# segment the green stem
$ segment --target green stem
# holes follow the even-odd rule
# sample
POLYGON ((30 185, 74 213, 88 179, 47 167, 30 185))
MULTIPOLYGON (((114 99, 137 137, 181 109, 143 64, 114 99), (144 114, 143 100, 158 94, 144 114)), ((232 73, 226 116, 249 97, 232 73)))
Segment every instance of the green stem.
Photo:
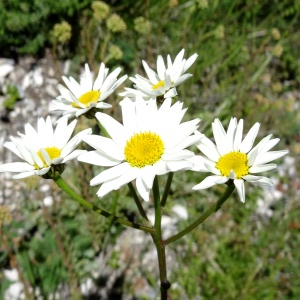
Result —
POLYGON ((154 233, 154 229, 137 223, 131 222, 129 221, 113 215, 110 213, 106 211, 101 209, 85 200, 75 193, 65 182, 60 175, 57 174, 53 179, 58 186, 63 190, 72 198, 86 208, 94 212, 121 224, 130 227, 134 228, 147 232, 152 233, 150 234, 154 233))
POLYGON ((152 237, 155 244, 158 256, 159 269, 161 286, 160 285, 161 295, 161 300, 167 300, 167 292, 170 287, 170 283, 167 279, 166 258, 165 251, 165 246, 162 242, 162 238, 161 221, 162 215, 160 197, 158 180, 156 175, 154 179, 153 188, 154 203, 155 213, 155 220, 154 222, 155 234, 152 234, 152 237))
POLYGON ((107 49, 108 43, 110 40, 110 33, 107 33, 102 44, 101 50, 100 53, 100 60, 103 61, 105 60, 105 53, 107 49))
POLYGON ((156 233, 159 238, 161 238, 162 234, 161 229, 161 221, 162 215, 160 201, 160 196, 158 180, 157 176, 155 176, 153 184, 153 193, 154 201, 155 215, 155 219, 154 226, 156 233))
POLYGON ((130 183, 129 181, 128 186, 135 202, 142 217, 144 222, 148 227, 152 227, 150 222, 149 221, 146 213, 142 205, 134 187, 131 181, 130 183))
POLYGON ((210 215, 218 210, 229 197, 233 191, 235 187, 233 183, 229 184, 231 185, 228 185, 226 190, 221 198, 207 210, 195 221, 183 230, 175 235, 169 238, 164 241, 164 245, 170 244, 171 243, 177 240, 185 235, 194 229, 200 224, 206 220, 210 215))
POLYGON ((161 207, 164 207, 166 203, 168 195, 169 195, 171 185, 173 176, 174 173, 172 172, 171 171, 168 175, 167 181, 165 187, 163 195, 161 201, 161 207))

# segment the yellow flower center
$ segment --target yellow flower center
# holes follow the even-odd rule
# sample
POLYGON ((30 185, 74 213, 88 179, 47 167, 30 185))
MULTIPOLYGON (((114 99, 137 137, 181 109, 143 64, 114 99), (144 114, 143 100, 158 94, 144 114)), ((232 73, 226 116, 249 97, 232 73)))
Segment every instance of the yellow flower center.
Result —
MULTIPOLYGON (((46 147, 48 148, 44 148, 44 149, 48 154, 51 160, 56 159, 54 158, 59 158, 61 154, 61 150, 55 147, 46 147)), ((38 150, 38 155, 42 161, 44 165, 44 167, 46 167, 48 166, 43 157, 41 152, 39 151, 38 150)), ((38 169, 40 168, 36 165, 34 166, 38 169)))
MULTIPOLYGON (((99 91, 93 90, 88 92, 87 92, 80 96, 78 100, 78 101, 84 105, 86 106, 84 107, 89 107, 89 104, 92 103, 97 102, 101 94, 101 92, 99 91)), ((76 103, 72 103, 72 106, 77 108, 81 108, 76 103)))
POLYGON ((124 151, 125 156, 126 160, 132 167, 136 167, 141 168, 147 165, 152 165, 158 161, 161 157, 164 152, 164 144, 160 137, 156 133, 148 132, 143 132, 141 133, 137 133, 132 136, 126 143, 124 151))
POLYGON ((160 87, 164 87, 164 80, 162 80, 160 81, 154 85, 152 87, 153 90, 156 90, 160 87))
POLYGON ((239 179, 248 174, 249 172, 249 168, 247 164, 248 161, 247 156, 245 153, 237 152, 231 152, 227 154, 220 157, 220 158, 216 164, 216 168, 220 171, 223 176, 225 176, 229 177, 231 169, 232 170, 233 170, 237 178, 239 179))

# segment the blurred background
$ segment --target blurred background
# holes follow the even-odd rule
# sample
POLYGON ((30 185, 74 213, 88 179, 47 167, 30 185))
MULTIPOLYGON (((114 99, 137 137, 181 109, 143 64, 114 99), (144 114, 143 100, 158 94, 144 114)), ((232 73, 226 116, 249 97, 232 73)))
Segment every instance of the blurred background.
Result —
MULTIPOLYGON (((300 180, 299 176, 300 130, 299 102, 300 98, 300 2, 296 0, 190 0, 135 1, 49 0, 2 0, 0 7, 0 164, 19 160, 1 145, 11 136, 24 131, 24 124, 28 122, 35 126, 37 118, 49 115, 49 102, 59 95, 57 87, 63 75, 72 76, 78 81, 86 61, 95 73, 102 61, 112 70, 121 65, 123 74, 133 76, 137 73, 143 75, 142 59, 155 69, 157 54, 174 58, 181 49, 185 48, 185 59, 196 52, 200 56, 188 71, 194 76, 178 87, 178 98, 189 109, 184 119, 201 118, 200 130, 211 138, 211 122, 218 116, 226 127, 232 116, 244 119, 246 133, 256 121, 262 125, 256 142, 270 133, 281 139, 275 150, 288 149, 289 155, 276 161, 278 168, 267 173, 274 183, 273 189, 263 189, 246 183, 246 203, 242 204, 234 193, 221 209, 190 234, 167 246, 167 260, 170 283, 170 300, 191 299, 300 299, 300 180)), ((11 180, 11 174, 0 173, 0 299, 108 299, 139 300, 158 299, 159 291, 156 255, 150 237, 139 231, 119 225, 83 209, 64 194, 49 180, 33 177, 22 180, 11 180)), ((193 221, 223 194, 224 186, 214 186, 208 190, 192 191, 192 187, 204 178, 206 174, 180 171, 174 174, 171 193, 164 212, 163 227, 165 237, 175 234, 193 221)), ((87 200, 115 214, 133 221, 140 221, 138 212, 126 186, 100 199, 95 196, 98 187, 89 187, 89 180, 102 169, 72 162, 62 175, 72 187, 87 200)), ((118 103, 124 87, 133 87, 128 79, 107 101, 114 106, 106 112, 120 120, 118 103)), ((80 117, 77 130, 95 126, 94 122, 80 117)), ((152 201, 143 204, 149 216, 153 216, 152 201)), ((166 178, 162 175, 158 180, 163 187, 166 178)), ((53 118, 58 118, 60 114, 52 114, 53 118)))

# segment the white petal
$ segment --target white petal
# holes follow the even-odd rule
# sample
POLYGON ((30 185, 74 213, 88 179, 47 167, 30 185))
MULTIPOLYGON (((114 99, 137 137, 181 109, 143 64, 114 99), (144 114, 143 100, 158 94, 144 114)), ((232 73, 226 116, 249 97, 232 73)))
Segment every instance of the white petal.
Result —
POLYGON ((145 167, 141 169, 141 175, 138 177, 141 177, 143 181, 148 189, 152 189, 153 181, 156 174, 155 171, 155 167, 151 166, 145 166, 145 167))
POLYGON ((106 130, 110 136, 116 143, 121 144, 125 144, 127 136, 123 125, 118 122, 113 118, 108 115, 103 113, 97 112, 95 115, 96 117, 102 125, 106 130))
POLYGON ((170 88, 172 89, 168 89, 170 90, 164 94, 164 98, 168 98, 169 97, 173 98, 173 97, 177 96, 177 92, 176 88, 170 88))
POLYGON ((202 140, 201 140, 199 145, 198 146, 199 150, 211 160, 215 162, 217 162, 219 160, 220 156, 215 145, 213 146, 215 147, 208 147, 204 144, 201 144, 202 140))
POLYGON ((40 150, 40 154, 41 153, 44 160, 48 166, 50 166, 52 162, 51 163, 51 159, 47 151, 45 151, 42 147, 40 150))
POLYGON ((117 182, 115 178, 114 180, 113 180, 103 183, 97 193, 97 196, 101 198, 102 197, 109 193, 110 192, 114 190, 117 185, 117 182))
POLYGON ((168 161, 167 164, 167 168, 172 172, 178 171, 181 170, 188 170, 193 168, 193 164, 187 160, 183 160, 181 161, 168 161))
MULTIPOLYGON (((61 163, 64 163, 68 161, 72 160, 76 158, 80 155, 87 152, 86 150, 76 150, 74 151, 68 155, 64 157, 61 163)), ((53 164, 58 164, 58 162, 54 160, 53 161, 52 160, 53 164)))
POLYGON ((150 80, 152 84, 155 84, 160 81, 159 77, 158 76, 153 70, 149 68, 148 64, 144 61, 142 61, 142 63, 147 75, 150 80))
POLYGON ((126 172, 125 172, 119 177, 115 179, 115 185, 114 190, 120 189, 119 188, 135 179, 139 176, 140 172, 141 169, 137 168, 135 168, 129 167, 126 172))
POLYGON ((202 135, 192 135, 188 137, 181 142, 175 147, 167 149, 166 150, 165 152, 169 154, 172 153, 177 153, 185 148, 186 148, 200 141, 202 137, 202 135))
POLYGON ((279 138, 275 138, 277 139, 273 139, 266 142, 268 143, 264 143, 266 144, 262 147, 261 148, 259 152, 266 152, 273 148, 280 140, 279 138))
POLYGON ((82 115, 88 111, 89 110, 90 110, 89 106, 88 108, 80 109, 76 109, 75 116, 78 117, 81 115, 82 115))
POLYGON ((36 171, 27 171, 29 172, 25 172, 12 176, 13 179, 19 179, 26 178, 30 176, 32 176, 36 174, 36 171))
POLYGON ((261 179, 263 177, 261 176, 247 175, 246 175, 242 177, 243 179, 249 182, 255 182, 261 179))
POLYGON ((245 203, 245 188, 243 179, 235 179, 234 182, 234 184, 237 190, 239 197, 241 201, 241 202, 245 203))
POLYGON ((201 172, 208 172, 208 171, 204 164, 205 160, 202 156, 196 156, 196 155, 192 157, 187 160, 194 164, 193 165, 193 166, 191 170, 201 172))
POLYGON ((120 105, 122 109, 122 118, 124 127, 129 130, 132 131, 136 130, 135 113, 135 103, 133 102, 128 98, 124 98, 123 102, 122 100, 120 104, 120 105))
POLYGON ((214 166, 217 165, 213 162, 206 162, 208 161, 204 162, 204 164, 207 169, 208 170, 212 173, 216 175, 217 175, 221 176, 221 172, 214 166))
POLYGON ((35 167, 25 162, 16 162, 12 163, 9 163, 1 165, 0 166, 0 172, 26 172, 30 171, 35 170, 35 167))
POLYGON ((114 166, 120 163, 120 161, 119 160, 115 160, 110 157, 105 155, 105 154, 98 152, 100 151, 94 150, 96 151, 90 151, 79 155, 77 159, 82 162, 88 163, 91 164, 98 166, 114 166))
POLYGON ((83 86, 85 91, 91 91, 93 86, 93 80, 91 72, 89 67, 87 63, 85 65, 85 73, 83 77, 81 79, 81 86, 83 86))
POLYGON ((248 163, 247 161, 248 166, 252 166, 254 163, 258 154, 258 148, 256 147, 251 151, 249 152, 247 156, 248 156, 248 163))
POLYGON ((124 153, 124 148, 121 146, 115 143, 112 139, 101 136, 95 135, 87 135, 83 137, 82 138, 84 142, 85 142, 97 150, 116 160, 122 161, 125 158, 124 153))
POLYGON ((35 150, 30 149, 30 153, 33 159, 35 164, 40 168, 43 168, 44 164, 43 162, 37 153, 38 152, 33 151, 35 150))
POLYGON ((191 57, 189 57, 185 63, 184 67, 183 72, 186 72, 195 61, 197 59, 198 55, 199 54, 194 53, 191 57))
POLYGON ((174 70, 178 69, 182 62, 185 50, 183 48, 177 55, 173 63, 172 69, 174 70))
MULTIPOLYGON (((272 134, 269 135, 261 140, 248 154, 249 157, 251 155, 253 151, 257 150, 259 153, 269 141, 272 136, 272 134)), ((265 151, 262 151, 262 153, 263 152, 265 151)))
POLYGON ((107 109, 112 107, 112 105, 104 102, 98 102, 95 107, 101 109, 107 109))
POLYGON ((52 164, 60 164, 68 160, 64 159, 66 158, 59 157, 61 158, 55 158, 52 160, 52 164))
POLYGON ((98 75, 95 81, 93 86, 93 90, 100 90, 101 87, 103 83, 105 74, 104 75, 105 67, 104 63, 101 63, 99 70, 98 75))
POLYGON ((242 140, 243 130, 243 119, 240 119, 238 123, 234 139, 233 148, 234 151, 239 151, 242 140))
POLYGON ((24 130, 25 128, 25 133, 26 137, 27 137, 33 141, 31 142, 37 143, 38 139, 38 134, 34 128, 28 123, 26 125, 25 123, 24 130))
POLYGON ((248 133, 245 137, 240 146, 240 148, 239 150, 243 153, 248 153, 251 149, 253 145, 255 139, 258 133, 260 126, 260 124, 259 123, 255 123, 249 131, 248 133))
POLYGON ((177 86, 188 79, 188 78, 192 77, 192 74, 185 74, 181 76, 175 81, 174 85, 175 87, 177 86))
POLYGON ((47 139, 46 145, 52 146, 53 144, 54 146, 54 134, 52 122, 50 117, 49 115, 46 119, 46 124, 45 131, 46 129, 46 134, 45 138, 47 139))
POLYGON ((216 180, 216 182, 214 183, 219 184, 223 184, 227 182, 228 180, 228 178, 224 176, 223 175, 220 179, 216 180))
POLYGON ((62 77, 62 78, 69 90, 73 93, 76 98, 79 98, 81 95, 82 94, 81 87, 74 79, 75 78, 70 77, 69 80, 67 77, 63 76, 62 77))
POLYGON ((224 155, 229 152, 232 151, 232 145, 228 144, 226 132, 225 132, 224 128, 219 119, 215 119, 213 123, 212 124, 212 128, 215 141, 218 151, 220 155, 224 155))
POLYGON ((233 117, 232 117, 228 126, 227 132, 227 136, 228 142, 230 145, 233 145, 234 137, 236 131, 237 125, 237 119, 233 117))
POLYGON ((92 179, 90 183, 91 185, 92 186, 97 185, 103 183, 107 181, 110 181, 118 177, 119 177, 126 172, 130 167, 131 166, 127 163, 122 163, 118 165, 117 165, 102 172, 92 179))
POLYGON ((39 175, 40 176, 44 175, 45 174, 49 171, 50 167, 49 165, 49 167, 40 169, 41 170, 35 170, 35 174, 39 175))
POLYGON ((61 157, 65 158, 67 156, 75 149, 82 140, 83 138, 84 137, 90 134, 91 134, 92 130, 89 128, 80 132, 71 139, 64 147, 61 152, 61 157))
MULTIPOLYGON (((112 76, 113 74, 112 72, 106 79, 104 83, 101 88, 101 92, 104 93, 110 91, 111 91, 110 94, 114 91, 112 87, 113 87, 113 85, 117 82, 117 78, 112 76)), ((101 98, 99 99, 104 99, 102 98, 101 98)))
MULTIPOLYGON (((11 151, 19 157, 23 159, 25 158, 21 155, 21 154, 18 148, 15 143, 11 142, 6 142, 2 145, 11 151)), ((33 162, 32 163, 33 165, 33 162)))
POLYGON ((286 150, 282 150, 280 151, 271 151, 263 153, 259 153, 255 161, 255 165, 261 165, 279 158, 287 154, 289 152, 286 150))
POLYGON ((260 165, 255 165, 249 168, 249 172, 252 173, 258 173, 268 171, 273 169, 277 167, 277 165, 275 164, 262 164, 260 165))
MULTIPOLYGON (((219 180, 222 179, 223 176, 214 175, 206 177, 202 182, 201 182, 192 188, 193 190, 206 189, 212 186, 216 185, 219 180)), ((228 178, 226 178, 226 181, 228 181, 228 178)))
POLYGON ((272 180, 266 177, 262 177, 262 178, 255 182, 255 184, 257 184, 261 186, 273 186, 273 184, 272 180))
POLYGON ((59 119, 57 123, 57 126, 54 133, 55 144, 54 144, 57 148, 61 149, 66 145, 72 134, 74 130, 77 123, 77 120, 73 120, 68 126, 67 123, 67 117, 63 117, 59 119))
POLYGON ((164 74, 166 70, 165 66, 164 61, 161 55, 160 54, 157 58, 157 69, 158 75, 160 79, 160 80, 164 80, 164 74))
POLYGON ((194 155, 195 154, 191 151, 185 149, 175 153, 167 154, 163 154, 161 158, 166 161, 175 160, 181 160, 193 157, 194 155))
POLYGON ((143 181, 141 177, 137 177, 136 182, 136 187, 139 193, 143 199, 143 200, 148 202, 149 200, 150 189, 149 189, 143 181))
POLYGON ((158 175, 164 175, 170 172, 169 171, 167 168, 167 163, 165 161, 161 160, 159 161, 152 166, 155 168, 155 173, 158 175))

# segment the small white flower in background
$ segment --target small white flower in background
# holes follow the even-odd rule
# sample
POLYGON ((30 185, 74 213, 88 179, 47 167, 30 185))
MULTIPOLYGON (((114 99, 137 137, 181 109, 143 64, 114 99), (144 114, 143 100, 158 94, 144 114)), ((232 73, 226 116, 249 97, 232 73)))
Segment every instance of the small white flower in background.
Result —
POLYGON ((135 103, 126 98, 121 103, 123 122, 123 126, 109 115, 102 113, 96 113, 96 117, 101 124, 106 130, 111 138, 94 135, 86 136, 82 139, 96 150, 84 153, 77 158, 80 161, 100 166, 112 167, 101 173, 91 180, 90 184, 94 186, 103 183, 97 193, 100 198, 113 190, 117 190, 122 186, 136 179, 136 186, 139 193, 145 201, 149 201, 149 194, 153 184, 154 176, 161 175, 171 172, 192 168, 193 164, 186 160, 195 154, 191 151, 184 149, 202 139, 202 134, 196 135, 192 134, 198 127, 199 119, 195 119, 188 122, 180 123, 187 109, 182 109, 182 103, 177 102, 171 107, 171 98, 167 98, 159 109, 155 100, 145 102, 142 98, 137 98, 135 103))
POLYGON ((255 123, 243 140, 243 122, 242 118, 237 124, 237 118, 231 118, 227 132, 224 129, 218 118, 211 124, 216 145, 205 136, 197 146, 206 157, 202 156, 195 156, 189 160, 195 164, 193 171, 206 172, 212 172, 214 175, 206 177, 201 183, 193 187, 194 190, 205 189, 217 184, 221 184, 225 183, 230 179, 232 179, 239 195, 241 201, 245 203, 245 192, 244 181, 255 183, 264 186, 268 186, 272 185, 272 181, 268 177, 252 175, 276 168, 277 164, 267 164, 270 162, 287 154, 288 150, 274 151, 270 151, 279 141, 279 139, 271 139, 271 134, 261 140, 256 146, 252 148, 255 139, 258 133, 260 125, 259 123, 255 123))
POLYGON ((93 81, 93 75, 90 70, 88 64, 85 64, 85 73, 79 83, 72 77, 68 78, 64 76, 62 78, 66 84, 67 88, 62 85, 58 86, 61 95, 54 100, 52 100, 50 107, 50 111, 61 111, 68 117, 77 117, 85 113, 94 107, 100 109, 111 108, 110 104, 102 102, 107 98, 127 79, 127 74, 118 79, 117 78, 122 68, 117 68, 108 75, 109 68, 105 68, 105 64, 101 63, 96 81, 93 81))
POLYGON ((48 116, 45 121, 43 118, 39 118, 37 124, 37 131, 28 123, 24 125, 25 133, 26 134, 18 133, 19 137, 10 137, 11 142, 5 142, 4 146, 26 162, 17 162, 0 165, 0 172, 15 172, 20 173, 11 178, 18 179, 28 177, 35 174, 41 176, 46 174, 52 165, 62 164, 74 158, 86 150, 74 150, 81 141, 84 136, 91 133, 91 129, 87 129, 82 131, 69 140, 74 130, 77 120, 73 120, 68 126, 68 117, 63 117, 59 119, 55 131, 53 128, 50 116, 48 116))
POLYGON ((134 83, 134 89, 130 88, 125 88, 125 92, 119 94, 122 96, 131 98, 135 99, 135 96, 142 96, 144 100, 155 99, 158 97, 163 96, 164 98, 173 97, 177 95, 176 87, 187 79, 193 75, 191 74, 184 74, 188 69, 195 61, 198 56, 196 53, 187 59, 183 59, 185 49, 182 49, 176 57, 173 63, 169 54, 167 57, 167 67, 165 64, 163 59, 161 55, 157 56, 157 72, 153 71, 148 65, 145 61, 142 61, 145 71, 148 77, 148 79, 141 76, 137 74, 135 77, 128 78, 134 83))

